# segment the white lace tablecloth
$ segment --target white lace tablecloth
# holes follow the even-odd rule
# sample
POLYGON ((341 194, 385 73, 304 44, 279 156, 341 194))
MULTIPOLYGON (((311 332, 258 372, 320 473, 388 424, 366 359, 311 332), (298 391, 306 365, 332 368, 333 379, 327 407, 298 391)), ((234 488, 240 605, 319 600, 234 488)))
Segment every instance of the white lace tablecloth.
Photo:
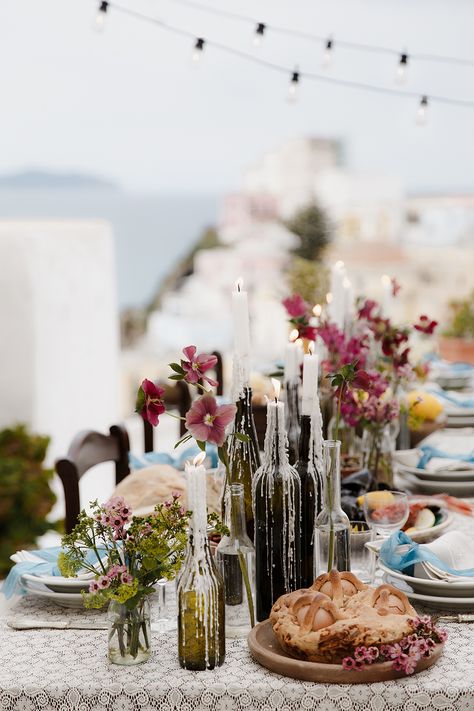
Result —
MULTIPOLYGON (((26 597, 0 617, 0 711, 134 711, 151 709, 189 711, 302 711, 313 709, 320 711, 382 711, 389 708, 404 711, 440 710, 474 711, 474 624, 447 624, 449 635, 443 655, 437 664, 425 672, 396 681, 366 685, 334 685, 303 682, 273 674, 251 659, 245 640, 228 640, 225 665, 212 671, 192 672, 181 669, 178 662, 176 633, 153 634, 153 654, 147 663, 128 668, 108 664, 107 655, 107 635, 105 631, 51 630, 15 631, 7 626, 6 619, 35 614, 41 619, 81 616, 81 619, 103 614, 61 609, 26 597)), ((474 519, 456 516, 455 526, 474 533, 474 519)))

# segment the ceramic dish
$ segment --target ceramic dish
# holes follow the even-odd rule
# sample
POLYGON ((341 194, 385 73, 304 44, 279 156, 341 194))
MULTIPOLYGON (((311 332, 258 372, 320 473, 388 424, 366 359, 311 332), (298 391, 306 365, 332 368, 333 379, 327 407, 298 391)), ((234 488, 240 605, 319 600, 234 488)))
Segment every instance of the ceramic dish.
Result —
POLYGON ((434 596, 446 598, 459 598, 474 597, 474 578, 470 581, 448 582, 441 580, 415 578, 400 571, 396 571, 391 569, 379 560, 378 564, 381 570, 387 575, 396 580, 398 584, 403 583, 409 587, 414 592, 430 596, 434 596))
POLYGON ((471 613, 474 609, 474 597, 447 597, 415 593, 412 588, 403 581, 393 577, 393 571, 389 574, 384 575, 384 581, 403 591, 409 599, 427 606, 441 610, 449 610, 453 612, 470 611, 471 613))
POLYGON ((453 519, 452 514, 443 509, 441 512, 442 519, 439 523, 432 527, 413 531, 409 534, 412 539, 413 540, 419 543, 424 543, 432 540, 438 537, 445 529, 449 527, 453 519))
POLYGON ((90 579, 88 580, 73 578, 66 578, 59 576, 52 576, 44 575, 40 576, 27 573, 22 575, 22 579, 30 583, 37 584, 39 583, 45 586, 52 591, 62 593, 77 593, 83 590, 87 590, 90 583, 90 579))
MULTIPOLYGON (((404 677, 405 673, 393 669, 391 662, 371 665, 360 671, 352 671, 344 670, 341 664, 329 664, 305 661, 290 657, 281 647, 274 634, 270 620, 266 620, 253 627, 248 636, 248 645, 252 656, 263 666, 276 673, 289 677, 313 682, 345 684, 352 684, 378 682, 404 677)), ((442 651, 443 645, 437 645, 433 655, 429 658, 424 658, 418 663, 415 673, 426 669, 436 662, 442 651)))
POLYGON ((453 481, 457 482, 466 481, 474 482, 474 468, 468 469, 451 470, 447 469, 434 471, 401 465, 398 465, 398 471, 402 474, 410 474, 420 479, 432 481, 436 480, 445 481, 453 481))
POLYGON ((64 593, 54 592, 50 590, 45 586, 41 584, 35 584, 27 582, 25 586, 28 595, 30 595, 51 601, 61 607, 79 609, 84 609, 83 596, 79 593, 64 593))
POLYGON ((474 496, 474 477, 472 481, 461 481, 425 480, 411 474, 405 472, 399 471, 399 475, 407 487, 414 490, 418 493, 427 494, 447 493, 454 496, 467 497, 474 496))

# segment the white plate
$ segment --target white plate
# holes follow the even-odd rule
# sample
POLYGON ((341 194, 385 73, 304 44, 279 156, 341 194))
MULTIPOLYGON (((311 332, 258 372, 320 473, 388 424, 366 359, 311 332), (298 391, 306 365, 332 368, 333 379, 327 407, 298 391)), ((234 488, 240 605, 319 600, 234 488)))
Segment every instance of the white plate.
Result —
POLYGON ((419 529, 411 533, 410 536, 413 540, 419 543, 428 542, 437 537, 451 524, 453 519, 452 514, 447 512, 446 510, 442 510, 443 519, 436 525, 429 528, 419 529))
POLYGON ((383 581, 393 585, 405 593, 410 600, 418 601, 424 605, 435 608, 439 610, 449 610, 453 612, 470 611, 474 611, 474 597, 445 597, 416 593, 412 591, 411 587, 407 585, 402 581, 397 580, 390 575, 385 574, 383 581))
POLYGON ((83 590, 87 590, 90 584, 90 580, 79 579, 75 578, 65 578, 60 576, 36 575, 26 573, 22 575, 22 579, 30 583, 39 583, 44 585, 52 591, 57 592, 71 593, 73 592, 77 593, 83 590))
POLYGON ((403 483, 418 493, 427 494, 447 493, 455 496, 464 497, 469 497, 474 496, 474 481, 446 481, 440 480, 436 481, 430 480, 424 480, 400 470, 399 475, 402 479, 403 483))
POLYGON ((400 474, 410 474, 415 476, 420 479, 433 481, 433 480, 462 482, 460 481, 470 481, 474 483, 474 468, 468 469, 449 470, 448 469, 433 471, 425 469, 420 469, 416 467, 411 467, 398 464, 398 470, 400 474))
POLYGON ((474 577, 472 581, 462 581, 449 583, 445 581, 417 578, 407 575, 400 571, 396 571, 391 569, 378 559, 378 564, 381 570, 392 578, 409 586, 415 592, 431 596, 436 596, 446 598, 456 598, 469 596, 474 596, 474 577))
POLYGON ((46 599, 60 606, 65 608, 84 609, 84 602, 81 594, 75 593, 62 593, 54 592, 42 585, 27 583, 25 586, 27 591, 27 595, 32 595, 39 598, 46 599))

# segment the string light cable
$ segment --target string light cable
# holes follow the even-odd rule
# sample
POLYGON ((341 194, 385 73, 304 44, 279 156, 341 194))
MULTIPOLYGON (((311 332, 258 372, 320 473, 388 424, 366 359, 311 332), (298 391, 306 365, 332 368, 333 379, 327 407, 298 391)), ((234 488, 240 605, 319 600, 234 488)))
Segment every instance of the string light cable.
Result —
MULTIPOLYGON (((337 40, 305 31, 271 24, 256 19, 246 15, 202 3, 197 0, 172 0, 172 2, 233 20, 244 22, 255 26, 264 25, 265 30, 289 36, 297 37, 304 40, 326 44, 329 40, 340 47, 357 51, 368 52, 391 55, 399 59, 403 64, 403 57, 408 57, 407 53, 391 47, 358 42, 337 38, 337 40)), ((409 56, 410 60, 418 60, 426 62, 433 62, 444 63, 474 67, 474 59, 456 57, 419 52, 410 52, 409 56)))
POLYGON ((196 56, 196 52, 201 54, 205 46, 222 52, 287 76, 294 89, 306 80, 375 93, 408 98, 417 100, 422 109, 423 117, 426 117, 428 106, 434 103, 444 104, 467 108, 474 108, 474 100, 463 99, 434 94, 427 94, 400 88, 385 87, 361 81, 338 78, 324 73, 306 72, 282 65, 217 41, 204 38, 184 29, 115 2, 100 3, 99 12, 103 16, 109 8, 138 20, 150 23, 169 33, 186 38, 192 41, 194 45, 193 60, 196 56), (106 10, 102 9, 106 5, 106 10))

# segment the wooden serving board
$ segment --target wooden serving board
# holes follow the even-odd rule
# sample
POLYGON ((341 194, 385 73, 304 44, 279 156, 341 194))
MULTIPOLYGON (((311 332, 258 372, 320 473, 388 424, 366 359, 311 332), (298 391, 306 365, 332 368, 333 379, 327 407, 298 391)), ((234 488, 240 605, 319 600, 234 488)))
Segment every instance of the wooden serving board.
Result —
MULTIPOLYGON (((269 670, 285 676, 303 680, 323 683, 352 684, 386 681, 404 677, 404 672, 393 670, 391 661, 372 665, 361 671, 346 671, 340 664, 326 664, 299 660, 291 657, 281 648, 273 632, 271 623, 268 619, 254 626, 248 636, 248 644, 252 657, 269 670)), ((420 660, 416 669, 415 673, 422 671, 435 664, 442 652, 443 645, 438 643, 431 657, 420 660)))

